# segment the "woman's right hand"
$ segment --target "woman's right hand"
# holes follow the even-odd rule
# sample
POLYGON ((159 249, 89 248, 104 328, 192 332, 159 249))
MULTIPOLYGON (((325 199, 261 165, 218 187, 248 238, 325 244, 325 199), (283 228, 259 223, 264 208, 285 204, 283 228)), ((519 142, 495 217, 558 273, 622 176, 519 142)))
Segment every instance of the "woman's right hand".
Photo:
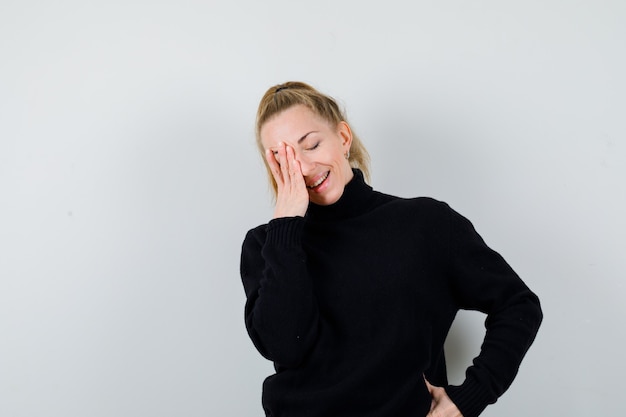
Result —
POLYGON ((292 147, 288 146, 281 142, 276 153, 268 149, 265 156, 277 185, 277 194, 274 218, 301 216, 305 215, 309 202, 309 196, 299 162, 295 157, 295 153, 292 147))

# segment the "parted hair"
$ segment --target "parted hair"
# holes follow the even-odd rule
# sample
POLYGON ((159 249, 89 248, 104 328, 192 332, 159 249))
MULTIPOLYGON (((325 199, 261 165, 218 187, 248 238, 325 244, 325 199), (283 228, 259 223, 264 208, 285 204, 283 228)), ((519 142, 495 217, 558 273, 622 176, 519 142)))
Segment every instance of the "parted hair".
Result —
MULTIPOLYGON (((275 198, 277 194, 277 185, 270 168, 264 156, 265 151, 261 141, 260 133, 264 124, 278 114, 296 105, 303 105, 335 127, 342 121, 347 122, 345 114, 339 107, 333 98, 321 93, 306 83, 295 81, 289 81, 269 88, 260 101, 256 118, 256 142, 267 171, 269 181, 275 198)), ((352 129, 352 141, 349 154, 349 162, 352 167, 360 169, 363 173, 366 180, 370 180, 370 171, 369 166, 370 160, 368 152, 359 138, 352 129)))

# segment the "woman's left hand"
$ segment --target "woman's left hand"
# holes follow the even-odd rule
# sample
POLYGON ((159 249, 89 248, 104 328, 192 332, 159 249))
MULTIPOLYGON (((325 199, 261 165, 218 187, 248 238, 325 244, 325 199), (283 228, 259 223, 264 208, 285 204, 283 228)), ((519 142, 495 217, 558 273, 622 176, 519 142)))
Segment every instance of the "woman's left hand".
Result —
POLYGON ((431 407, 430 411, 426 417, 463 417, 461 412, 447 394, 444 388, 433 386, 426 380, 426 384, 432 398, 431 407))

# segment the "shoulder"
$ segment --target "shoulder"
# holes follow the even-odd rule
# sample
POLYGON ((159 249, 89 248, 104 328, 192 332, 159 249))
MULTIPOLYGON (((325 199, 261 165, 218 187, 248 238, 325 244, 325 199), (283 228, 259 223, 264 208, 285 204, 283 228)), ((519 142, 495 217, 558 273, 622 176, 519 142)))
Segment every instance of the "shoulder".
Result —
POLYGON ((403 229, 407 232, 412 233, 443 235, 447 235, 451 222, 451 218, 454 212, 446 202, 437 199, 429 196, 421 196, 408 198, 378 193, 378 202, 375 209, 371 211, 368 219, 377 223, 381 222, 390 227, 403 229))
POLYGON ((244 248, 248 246, 263 246, 269 236, 274 236, 270 240, 276 241, 276 239, 283 240, 295 234, 297 235, 298 231, 302 229, 304 218, 299 216, 288 217, 272 219, 268 223, 257 226, 251 229, 247 232, 243 244, 244 248))
POLYGON ((421 196, 409 198, 394 196, 382 193, 379 193, 379 200, 382 204, 380 206, 392 211, 397 212, 397 214, 401 214, 425 216, 448 216, 452 210, 446 202, 427 196, 421 196))
POLYGON ((267 230, 267 224, 263 224, 249 230, 246 234, 241 246, 240 265, 240 272, 242 277, 247 275, 262 263, 261 254, 266 238, 267 230))
POLYGON ((267 232, 268 224, 262 224, 250 229, 246 234, 243 243, 243 247, 254 246, 262 246, 262 245, 266 238, 267 232))

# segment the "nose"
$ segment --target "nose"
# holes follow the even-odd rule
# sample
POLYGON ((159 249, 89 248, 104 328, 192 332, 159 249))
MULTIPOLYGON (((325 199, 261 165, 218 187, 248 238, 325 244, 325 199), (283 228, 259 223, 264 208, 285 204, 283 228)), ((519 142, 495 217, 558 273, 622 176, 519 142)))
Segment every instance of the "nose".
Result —
POLYGON ((315 167, 315 164, 310 157, 299 151, 296 155, 296 159, 299 161, 303 176, 307 176, 312 173, 315 167))

